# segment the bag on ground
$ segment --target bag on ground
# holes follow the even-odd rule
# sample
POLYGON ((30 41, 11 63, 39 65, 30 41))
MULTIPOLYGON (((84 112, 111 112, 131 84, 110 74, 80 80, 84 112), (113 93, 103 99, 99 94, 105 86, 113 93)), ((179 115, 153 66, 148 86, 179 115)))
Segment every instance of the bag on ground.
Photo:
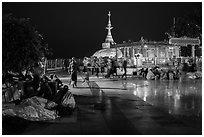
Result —
POLYGON ((74 109, 76 104, 75 100, 71 92, 68 91, 68 93, 67 91, 62 100, 61 106, 62 105, 64 107, 68 107, 74 109))

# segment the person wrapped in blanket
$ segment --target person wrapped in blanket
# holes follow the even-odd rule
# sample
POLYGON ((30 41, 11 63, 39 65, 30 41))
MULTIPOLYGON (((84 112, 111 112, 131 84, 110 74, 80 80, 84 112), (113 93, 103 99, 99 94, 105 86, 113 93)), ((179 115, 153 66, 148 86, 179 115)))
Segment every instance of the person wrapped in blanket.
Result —
POLYGON ((49 85, 48 82, 47 77, 43 77, 40 82, 39 88, 38 88, 36 92, 32 86, 33 85, 27 85, 26 89, 29 94, 25 94, 27 96, 22 98, 21 102, 18 102, 18 104, 14 103, 3 104, 2 108, 2 112, 3 116, 15 116, 32 121, 40 121, 53 120, 61 116, 63 116, 69 113, 70 114, 75 107, 75 102, 74 98, 67 85, 65 85, 59 89, 57 93, 53 94, 52 90, 49 85))
POLYGON ((57 89, 60 89, 63 85, 62 81, 57 77, 58 76, 54 74, 50 74, 50 75, 49 79, 50 77, 49 81, 54 82, 56 82, 57 86, 57 89))
POLYGON ((60 90, 58 91, 56 95, 53 99, 52 101, 58 104, 56 107, 56 110, 58 110, 60 116, 63 116, 66 115, 68 112, 69 114, 72 113, 72 109, 74 109, 76 104, 74 98, 72 94, 69 90, 69 87, 67 85, 63 85, 65 86, 60 90), (68 108, 70 109, 67 109, 68 108))
MULTIPOLYGON (((65 107, 67 107, 72 109, 75 108, 75 102, 72 94, 69 90, 69 87, 67 85, 63 85, 59 78, 55 75, 54 76, 55 79, 52 79, 51 78, 52 83, 54 80, 57 84, 57 90, 56 89, 52 89, 49 83, 50 81, 50 79, 48 77, 44 76, 43 77, 41 80, 39 88, 37 94, 38 97, 42 97, 51 101, 56 102, 54 103, 59 104, 54 108, 61 112, 61 110, 65 107), (67 100, 73 100, 70 102, 66 103, 67 100), (54 90, 55 90, 57 91, 53 91, 54 90)), ((68 108, 64 109, 66 110, 68 108)), ((52 76, 50 77, 52 78, 52 76)))

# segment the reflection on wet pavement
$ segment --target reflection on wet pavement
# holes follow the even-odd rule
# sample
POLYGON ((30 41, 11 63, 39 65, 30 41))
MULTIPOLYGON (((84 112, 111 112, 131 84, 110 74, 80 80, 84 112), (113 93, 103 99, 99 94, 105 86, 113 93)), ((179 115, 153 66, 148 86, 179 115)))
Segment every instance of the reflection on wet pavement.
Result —
POLYGON ((121 84, 126 89, 128 89, 128 91, 134 93, 132 94, 139 97, 150 104, 163 110, 168 111, 169 114, 184 115, 190 115, 201 116, 202 106, 202 82, 201 80, 177 81, 155 81, 139 80, 136 80, 132 81, 122 81, 121 84))
POLYGON ((200 134, 202 126, 202 80, 176 81, 172 81, 168 80, 164 81, 156 80, 144 80, 134 79, 111 81, 113 80, 104 79, 106 80, 96 81, 100 88, 102 88, 104 93, 107 98, 111 100, 111 104, 107 105, 109 108, 114 106, 122 112, 131 122, 140 132, 140 134, 200 134), (118 89, 124 89, 122 90, 113 90, 117 88, 118 89), (106 89, 107 85, 111 87, 106 89), (173 128, 175 130, 170 130, 173 128))

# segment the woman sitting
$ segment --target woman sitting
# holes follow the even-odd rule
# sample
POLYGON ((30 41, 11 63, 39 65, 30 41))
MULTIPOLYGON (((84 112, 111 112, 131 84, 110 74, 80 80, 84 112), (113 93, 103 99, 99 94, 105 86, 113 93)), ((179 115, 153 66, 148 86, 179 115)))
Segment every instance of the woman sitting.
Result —
POLYGON ((155 76, 153 72, 152 73, 152 69, 150 69, 147 74, 146 78, 149 80, 154 80, 155 78, 155 76))

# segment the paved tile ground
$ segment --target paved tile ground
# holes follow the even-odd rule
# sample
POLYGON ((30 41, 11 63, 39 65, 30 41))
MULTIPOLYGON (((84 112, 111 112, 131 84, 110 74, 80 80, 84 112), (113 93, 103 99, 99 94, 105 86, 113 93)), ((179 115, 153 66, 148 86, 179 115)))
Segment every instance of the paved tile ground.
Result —
MULTIPOLYGON (((190 124, 184 119, 175 117, 163 111, 159 110, 153 106, 144 101, 138 97, 130 98, 132 97, 127 95, 122 97, 116 94, 112 97, 111 94, 106 94, 115 91, 125 90, 109 85, 104 85, 107 87, 105 89, 100 87, 104 87, 103 83, 106 79, 91 78, 89 84, 80 82, 83 80, 79 76, 78 83, 78 87, 73 89, 70 85, 70 90, 74 95, 77 107, 72 114, 69 114, 61 118, 48 122, 31 122, 18 118, 7 118, 3 119, 3 134, 10 134, 37 135, 189 135, 193 135, 202 134, 202 131, 200 127, 199 128, 195 127, 190 124)), ((65 77, 61 79, 65 84, 68 83, 68 78, 65 77)))

